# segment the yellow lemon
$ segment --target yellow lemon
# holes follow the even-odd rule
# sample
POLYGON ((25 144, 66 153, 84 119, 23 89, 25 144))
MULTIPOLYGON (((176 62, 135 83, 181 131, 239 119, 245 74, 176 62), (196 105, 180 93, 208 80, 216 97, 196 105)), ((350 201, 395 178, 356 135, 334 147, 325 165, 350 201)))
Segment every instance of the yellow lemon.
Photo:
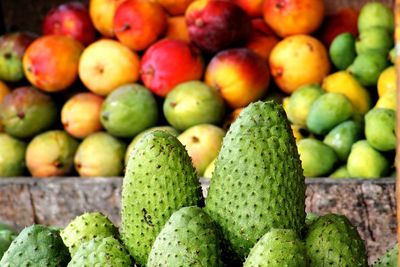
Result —
POLYGON ((6 95, 10 93, 10 89, 8 87, 4 82, 0 81, 0 103, 1 103, 3 99, 6 95))
POLYGON ((397 105, 396 104, 396 90, 388 90, 390 91, 386 91, 383 95, 381 95, 377 102, 375 106, 375 108, 384 108, 396 110, 397 105))
POLYGON ((367 89, 362 86, 351 74, 345 71, 339 71, 328 76, 323 80, 322 87, 325 91, 344 94, 352 103, 356 111, 360 113, 365 114, 371 107, 371 98, 367 89))
POLYGON ((396 91, 396 71, 395 66, 391 66, 387 68, 380 74, 377 85, 378 89, 378 93, 379 97, 383 96, 386 92, 391 91, 396 91))

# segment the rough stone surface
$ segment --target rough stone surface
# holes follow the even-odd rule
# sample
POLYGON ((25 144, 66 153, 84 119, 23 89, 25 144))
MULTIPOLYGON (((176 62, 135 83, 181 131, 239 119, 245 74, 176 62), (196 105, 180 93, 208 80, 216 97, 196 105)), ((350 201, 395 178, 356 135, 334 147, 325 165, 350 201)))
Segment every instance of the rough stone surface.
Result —
MULTIPOLYGON (((90 211, 99 211, 108 216, 116 226, 120 224, 120 197, 122 178, 70 178, 48 179, 17 178, 13 179, 0 179, 0 220, 9 223, 19 229, 35 223, 65 227, 70 220, 83 213, 90 211)), ((307 179, 307 189, 306 210, 317 214, 336 213, 346 215, 360 232, 361 236, 367 243, 370 264, 374 261, 395 243, 396 236, 395 184, 393 178, 374 180, 352 180, 344 179, 336 180, 324 178, 307 179)), ((204 194, 207 194, 208 181, 202 181, 204 194)))

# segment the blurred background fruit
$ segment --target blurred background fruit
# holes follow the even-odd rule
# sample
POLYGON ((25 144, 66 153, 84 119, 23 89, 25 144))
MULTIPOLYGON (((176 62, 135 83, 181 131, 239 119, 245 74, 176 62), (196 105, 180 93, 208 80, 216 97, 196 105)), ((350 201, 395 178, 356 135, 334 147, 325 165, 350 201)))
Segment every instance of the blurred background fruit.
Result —
POLYGON ((64 176, 70 173, 74 167, 73 162, 73 158, 78 147, 78 142, 66 133, 66 132, 58 130, 52 130, 35 136, 29 144, 26 151, 26 165, 31 174, 36 177, 51 177, 64 176))
POLYGON ((79 59, 83 49, 82 44, 69 37, 58 35, 48 35, 36 39, 27 49, 24 55, 23 62, 24 71, 27 78, 34 86, 45 91, 52 92, 63 90, 72 85, 78 77, 78 69, 79 59))
POLYGON ((131 138, 148 128, 156 125, 158 117, 157 103, 154 97, 148 89, 138 84, 128 84, 117 88, 110 94, 107 97, 103 103, 101 109, 100 120, 105 129, 114 136, 120 137, 131 138))
POLYGON ((33 87, 28 86, 26 87, 22 87, 15 89, 3 99, 2 105, 0 105, 0 111, 1 119, 5 132, 17 138, 25 138, 32 137, 41 132, 50 128, 56 122, 57 109, 55 104, 51 97, 39 91, 33 87))
POLYGON ((11 82, 15 82, 19 81, 25 77, 22 63, 22 59, 26 49, 33 41, 36 37, 36 35, 32 33, 25 32, 17 33, 12 33, 6 34, 0 37, 0 80, 11 82))
POLYGON ((25 170, 25 159, 26 143, 23 142, 5 133, 0 133, 0 177, 7 177, 20 176, 24 174, 25 170))
POLYGON ((289 94, 296 90, 300 86, 313 83, 320 83, 330 70, 330 63, 328 54, 326 48, 316 39, 310 36, 304 35, 293 35, 282 40, 275 46, 270 55, 269 64, 271 70, 271 74, 275 82, 282 91, 289 94))
POLYGON ((310 34, 316 31, 322 23, 324 17, 325 9, 323 0, 294 0, 290 1, 276 0, 264 0, 263 11, 264 18, 267 23, 279 36, 284 37, 300 34, 310 34))
POLYGON ((96 33, 93 25, 88 11, 83 3, 79 2, 69 2, 55 7, 48 11, 46 15, 43 20, 42 31, 43 35, 63 35, 68 36, 72 38, 86 46, 95 41, 96 33))
POLYGON ((126 146, 124 143, 106 132, 97 132, 86 137, 79 146, 74 158, 75 167, 80 176, 85 177, 109 177, 118 176, 122 174, 124 167, 124 158, 126 146))
POLYGON ((92 93, 79 93, 69 99, 65 104, 62 109, 61 114, 61 120, 64 128, 68 133, 77 138, 83 138, 93 133, 102 129, 100 121, 100 117, 101 107, 104 99, 101 97, 92 93))
POLYGON ((189 82, 181 83, 170 92, 165 99, 163 106, 164 115, 169 123, 175 128, 179 130, 185 130, 190 127, 200 124, 208 123, 217 125, 222 121, 225 111, 224 101, 218 92, 204 83, 199 81, 191 81, 189 82))
POLYGON ((139 57, 127 47, 116 41, 112 40, 99 40, 87 47, 82 54, 79 64, 79 76, 85 86, 90 90, 96 94, 104 96, 112 92, 116 88, 127 83, 132 83, 137 81, 139 77, 139 57))

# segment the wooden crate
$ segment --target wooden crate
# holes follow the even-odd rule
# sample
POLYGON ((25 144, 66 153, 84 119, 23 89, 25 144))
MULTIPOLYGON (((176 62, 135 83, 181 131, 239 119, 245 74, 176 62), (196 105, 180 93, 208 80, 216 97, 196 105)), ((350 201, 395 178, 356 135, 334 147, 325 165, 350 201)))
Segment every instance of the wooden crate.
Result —
MULTIPOLYGON (((17 178, 9 180, 0 180, 0 217, 0 221, 6 221, 20 229, 28 225, 35 223, 49 224, 63 227, 76 216, 88 211, 100 211, 108 215, 116 225, 120 224, 120 201, 122 178, 63 178, 49 179, 17 178)), ((314 178, 316 179, 307 179, 307 197, 306 202, 307 212, 313 212, 319 214, 324 214, 332 212, 346 215, 358 229, 361 235, 366 242, 371 263, 396 241, 396 228, 394 178, 372 180, 342 179, 314 178)), ((202 179, 203 191, 206 196, 209 181, 202 179)))

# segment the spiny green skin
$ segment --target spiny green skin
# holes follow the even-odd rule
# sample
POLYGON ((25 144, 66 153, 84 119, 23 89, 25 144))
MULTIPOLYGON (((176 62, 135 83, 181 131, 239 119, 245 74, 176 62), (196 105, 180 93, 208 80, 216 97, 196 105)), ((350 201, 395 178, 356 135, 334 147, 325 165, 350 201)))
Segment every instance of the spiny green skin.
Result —
POLYGON ((118 236, 118 230, 113 224, 106 216, 99 212, 92 212, 83 214, 77 217, 68 224, 66 228, 62 230, 60 234, 65 244, 68 248, 72 256, 73 256, 81 245, 86 242, 97 237, 101 237, 118 236))
POLYGON ((147 262, 147 267, 176 267, 181 266, 202 267, 206 266, 211 267, 223 266, 221 259, 221 236, 215 224, 209 216, 199 207, 185 207, 173 213, 157 237, 154 243, 147 262))
POLYGON ((364 243, 356 229, 345 216, 333 214, 329 214, 320 217, 311 224, 305 239, 307 252, 309 262, 308 267, 335 266, 350 266, 348 267, 368 266, 367 260, 368 260, 364 243))
POLYGON ((185 206, 203 205, 203 200, 201 186, 198 180, 195 169, 192 165, 191 160, 182 144, 172 135, 164 131, 155 131, 147 134, 137 143, 128 162, 127 169, 123 180, 122 195, 121 228, 121 238, 137 264, 145 265, 153 243, 162 228, 173 212, 185 206))
POLYGON ((120 87, 113 91, 105 100, 102 105, 100 119, 102 124, 108 132, 117 137, 132 137, 144 130, 157 124, 158 114, 157 103, 152 93, 146 88, 138 84, 128 84, 120 87))
POLYGON ((303 267, 307 266, 306 253, 305 245, 300 239, 295 231, 290 229, 272 229, 264 235, 255 245, 251 250, 249 255, 244 263, 243 267, 303 267))
POLYGON ((16 236, 14 232, 9 230, 0 230, 0 259, 1 259, 3 255, 9 247, 12 242, 15 238, 16 236))
POLYGON ((396 243, 393 247, 393 248, 387 251, 378 261, 374 263, 372 267, 395 267, 397 266, 398 254, 398 244, 396 243))
POLYGON ((330 146, 336 153, 338 157, 341 161, 346 161, 351 150, 351 146, 362 137, 362 133, 363 129, 360 123, 353 121, 345 121, 334 128, 326 135, 323 141, 326 145, 330 146))
POLYGON ((331 44, 329 50, 329 54, 333 64, 340 70, 344 70, 351 65, 357 55, 356 53, 355 46, 356 38, 350 33, 346 33, 348 32, 337 35, 331 44))
POLYGON ((57 114, 57 109, 55 104, 51 97, 43 93, 32 87, 22 87, 15 89, 3 99, 2 105, 0 107, 1 120, 4 127, 5 132, 17 138, 26 138, 31 137, 49 128, 55 122, 57 114))
POLYGON ((323 135, 328 133, 332 129, 339 124, 349 119, 353 114, 354 108, 352 104, 348 98, 342 94, 338 93, 325 93, 318 98, 312 105, 308 114, 307 121, 307 128, 312 132, 319 135, 323 135))
POLYGON ((388 65, 387 55, 380 52, 374 52, 370 51, 365 53, 360 54, 356 57, 354 61, 347 70, 364 86, 376 86, 378 80, 381 73, 388 65))
POLYGON ((118 240, 113 237, 109 236, 110 237, 98 237, 87 242, 81 245, 72 258, 67 267, 91 267, 95 266, 124 267, 128 267, 133 266, 129 255, 125 248, 118 240))
POLYGON ((51 266, 58 267, 66 266, 70 260, 70 255, 59 234, 59 231, 52 229, 42 225, 32 225, 32 226, 25 228, 14 240, 4 255, 0 262, 0 266, 5 267, 36 267, 51 266))
POLYGON ((128 146, 126 151, 125 158, 125 164, 126 166, 130 157, 130 153, 133 151, 134 147, 143 136, 148 133, 154 131, 159 130, 168 132, 176 137, 179 135, 179 132, 174 128, 170 126, 157 126, 148 129, 142 132, 135 136, 135 137, 128 146))
POLYGON ((0 177, 13 177, 23 175, 25 168, 25 152, 27 147, 26 143, 19 140, 5 133, 0 133, 0 177))
POLYGON ((219 124, 223 118, 225 113, 225 108, 224 101, 221 96, 217 91, 201 81, 188 81, 180 84, 173 89, 167 96, 164 102, 163 107, 164 114, 169 123, 174 127, 182 131, 199 124, 219 124))
POLYGON ((294 138, 288 121, 282 106, 272 101, 264 102, 259 102, 251 104, 242 111, 239 117, 231 126, 223 141, 223 145, 219 154, 211 181, 206 202, 206 211, 221 228, 224 236, 234 253, 230 258, 244 259, 255 244, 266 232, 272 228, 294 229, 299 234, 304 227, 305 215, 305 181, 294 138))
POLYGON ((318 215, 314 213, 307 213, 306 216, 305 222, 308 227, 310 225, 319 218, 319 215, 318 215))

